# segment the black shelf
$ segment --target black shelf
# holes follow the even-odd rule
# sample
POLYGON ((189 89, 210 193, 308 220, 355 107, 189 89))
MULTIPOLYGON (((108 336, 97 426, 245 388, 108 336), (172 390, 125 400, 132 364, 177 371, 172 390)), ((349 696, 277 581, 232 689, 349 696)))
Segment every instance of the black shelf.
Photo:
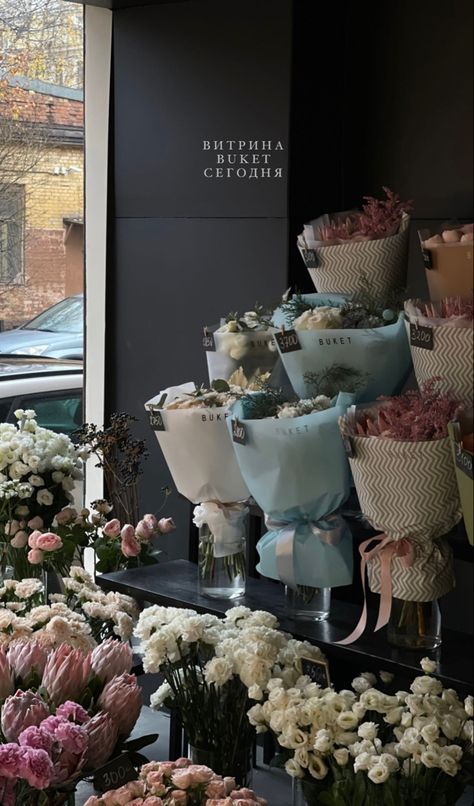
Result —
POLYGON ((201 613, 207 612, 220 616, 236 604, 269 611, 278 617, 281 628, 299 638, 320 646, 329 659, 332 679, 336 687, 348 687, 353 676, 360 672, 385 670, 395 673, 398 686, 407 684, 420 671, 419 660, 427 653, 438 662, 438 675, 445 686, 455 688, 461 697, 471 692, 473 687, 473 645, 468 635, 444 629, 442 647, 432 653, 395 649, 387 643, 385 629, 373 634, 369 629, 375 620, 373 612, 369 614, 369 628, 357 642, 348 646, 342 646, 334 643, 350 634, 360 615, 360 607, 351 603, 333 600, 330 621, 318 622, 291 619, 287 616, 283 586, 268 579, 248 579, 246 596, 234 601, 210 598, 200 595, 197 588, 197 566, 183 559, 166 563, 97 576, 97 583, 105 590, 115 590, 129 595, 142 602, 193 609, 201 613))

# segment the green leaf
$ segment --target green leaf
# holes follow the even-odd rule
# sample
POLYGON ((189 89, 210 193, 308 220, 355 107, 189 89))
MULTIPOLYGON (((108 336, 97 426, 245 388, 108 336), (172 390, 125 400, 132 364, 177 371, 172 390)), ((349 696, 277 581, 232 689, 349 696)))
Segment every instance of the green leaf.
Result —
POLYGON ((133 751, 137 751, 157 741, 159 737, 159 734, 150 734, 127 741, 122 745, 122 749, 130 752, 133 751))
POLYGON ((211 384, 211 388, 215 391, 219 393, 225 393, 230 391, 230 386, 225 380, 221 379, 215 379, 211 384))

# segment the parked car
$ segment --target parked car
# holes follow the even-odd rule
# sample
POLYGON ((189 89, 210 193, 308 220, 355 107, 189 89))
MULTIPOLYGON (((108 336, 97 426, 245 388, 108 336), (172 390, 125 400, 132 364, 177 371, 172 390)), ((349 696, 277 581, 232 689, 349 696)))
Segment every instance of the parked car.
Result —
POLYGON ((18 408, 35 410, 39 425, 70 436, 82 425, 82 402, 83 368, 81 361, 66 361, 48 358, 28 358, 0 355, 0 422, 17 422, 14 413, 18 408))
POLYGON ((83 329, 84 303, 82 294, 77 294, 61 301, 50 307, 28 322, 20 327, 0 334, 0 354, 38 356, 45 356, 66 359, 83 359, 83 329))

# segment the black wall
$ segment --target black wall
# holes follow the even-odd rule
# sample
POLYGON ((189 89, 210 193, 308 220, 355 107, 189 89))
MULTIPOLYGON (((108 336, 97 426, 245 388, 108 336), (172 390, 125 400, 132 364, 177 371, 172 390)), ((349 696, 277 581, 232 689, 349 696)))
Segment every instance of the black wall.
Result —
MULTIPOLYGON (((205 379, 205 360, 200 347, 200 326, 213 323, 228 310, 274 299, 290 281, 306 291, 312 287, 293 242, 305 219, 359 203, 363 194, 378 194, 384 184, 415 202, 409 282, 411 292, 425 292, 424 274, 416 240, 416 228, 455 218, 472 220, 472 2, 432 0, 323 4, 308 0, 192 0, 114 11, 113 215, 110 224, 107 410, 128 410, 141 419, 137 431, 148 439, 151 454, 143 486, 143 509, 154 510, 169 476, 143 412, 143 402, 163 387, 180 381, 205 379), (273 164, 283 164, 282 180, 204 180, 202 170, 208 163, 202 139, 281 140, 286 149, 273 164)), ((180 535, 169 541, 170 556, 185 556, 189 507, 175 498, 170 508, 182 525, 180 535)), ((470 574, 464 566, 459 571, 460 580, 470 574)))

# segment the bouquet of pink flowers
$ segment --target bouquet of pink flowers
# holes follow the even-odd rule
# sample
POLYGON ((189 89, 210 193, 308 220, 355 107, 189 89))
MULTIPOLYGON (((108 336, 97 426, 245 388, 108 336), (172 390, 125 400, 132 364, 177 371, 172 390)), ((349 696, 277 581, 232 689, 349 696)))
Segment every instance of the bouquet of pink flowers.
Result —
POLYGON ((116 790, 105 792, 102 796, 89 798, 85 806, 142 806, 266 806, 267 801, 259 797, 249 788, 237 788, 235 779, 229 777, 223 778, 212 771, 209 767, 192 764, 189 759, 182 758, 174 762, 151 762, 142 766, 138 781, 133 781, 116 790))

